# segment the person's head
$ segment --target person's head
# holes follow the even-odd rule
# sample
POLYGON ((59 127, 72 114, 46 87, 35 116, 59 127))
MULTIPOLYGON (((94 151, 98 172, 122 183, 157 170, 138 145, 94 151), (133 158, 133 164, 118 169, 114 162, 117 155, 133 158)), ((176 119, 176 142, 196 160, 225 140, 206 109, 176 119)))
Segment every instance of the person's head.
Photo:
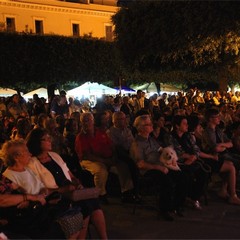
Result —
POLYGON ((188 122, 186 116, 179 115, 175 115, 177 116, 174 116, 172 121, 173 129, 178 132, 184 133, 188 131, 188 122))
POLYGON ((118 112, 114 112, 112 118, 113 125, 117 128, 119 128, 124 129, 127 125, 126 119, 126 115, 122 112, 120 111, 118 112))
POLYGON ((68 100, 69 104, 72 104, 74 100, 72 97, 69 97, 68 100))
POLYGON ((60 96, 66 96, 66 91, 65 90, 61 90, 60 92, 60 96))
POLYGON ((128 96, 124 96, 123 98, 123 102, 124 104, 128 104, 129 100, 129 97, 128 96))
POLYGON ((107 129, 110 125, 111 120, 111 116, 109 112, 107 111, 100 111, 102 112, 97 112, 94 116, 95 122, 95 126, 98 127, 107 127, 107 129))
POLYGON ((31 124, 29 120, 30 119, 25 118, 21 118, 19 119, 18 120, 16 126, 17 131, 18 135, 22 137, 24 139, 30 131, 31 129, 31 124))
POLYGON ((150 134, 153 130, 153 126, 150 115, 143 115, 136 117, 136 118, 133 125, 134 125, 134 126, 137 130, 139 134, 143 134, 146 135, 150 134))
POLYGON ((79 124, 80 122, 80 112, 72 112, 70 116, 70 118, 74 118, 79 124))
POLYGON ((69 133, 74 134, 78 132, 78 122, 73 118, 69 118, 71 119, 67 119, 65 123, 65 129, 67 133, 69 133))
POLYGON ((45 123, 46 124, 45 127, 48 131, 52 133, 53 131, 54 133, 57 127, 57 124, 55 119, 52 118, 48 118, 45 123))
POLYGON ((162 95, 162 99, 165 99, 163 100, 167 99, 167 93, 163 93, 162 95))
POLYGON ((38 156, 39 155, 44 151, 51 151, 52 148, 51 141, 52 140, 46 129, 40 128, 35 128, 29 133, 26 139, 26 144, 28 148, 30 153, 34 156, 38 156))
POLYGON ((153 94, 151 98, 153 99, 151 100, 155 100, 153 101, 157 100, 158 96, 158 94, 156 93, 154 94, 153 94))
POLYGON ((19 164, 23 166, 27 166, 31 157, 31 156, 25 143, 24 140, 11 140, 4 143, 0 152, 0 157, 3 161, 4 163, 7 167, 11 167, 16 165, 19 164))
POLYGON ((47 114, 45 113, 40 113, 37 120, 37 124, 40 128, 41 127, 45 128, 46 126, 46 122, 49 118, 47 114))
POLYGON ((20 100, 20 98, 18 94, 14 94, 12 97, 12 102, 18 104, 20 100))
POLYGON ((160 114, 155 118, 155 121, 158 127, 161 128, 165 126, 165 119, 164 115, 160 114))
POLYGON ((80 118, 80 120, 83 131, 88 132, 94 131, 94 117, 92 113, 88 112, 84 113, 81 113, 80 118))
POLYGON ((39 98, 38 94, 34 93, 36 94, 33 94, 33 101, 35 101, 39 99, 39 98))
POLYGON ((220 118, 219 111, 217 109, 213 108, 209 109, 207 109, 205 113, 205 119, 207 123, 216 125, 220 124, 220 118))
POLYGON ((141 98, 142 96, 142 90, 137 90, 137 98, 141 98))
POLYGON ((199 134, 201 134, 203 130, 201 123, 202 125, 202 123, 200 118, 196 115, 192 115, 188 117, 188 128, 189 132, 195 132, 199 134))

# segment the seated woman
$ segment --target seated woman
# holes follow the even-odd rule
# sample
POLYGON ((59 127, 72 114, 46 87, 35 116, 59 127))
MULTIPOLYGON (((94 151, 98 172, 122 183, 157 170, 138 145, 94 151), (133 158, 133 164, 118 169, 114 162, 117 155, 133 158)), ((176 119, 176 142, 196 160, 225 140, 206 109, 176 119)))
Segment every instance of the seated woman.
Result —
POLYGON ((186 178, 184 174, 180 171, 174 171, 169 169, 161 164, 159 160, 160 156, 159 149, 160 145, 153 137, 149 136, 153 129, 151 120, 149 115, 143 115, 137 117, 134 122, 134 126, 137 130, 138 134, 132 144, 130 150, 130 154, 132 158, 136 163, 141 175, 146 179, 150 180, 149 184, 153 185, 161 188, 159 207, 163 214, 164 219, 168 221, 174 220, 170 213, 175 210, 180 217, 182 215, 181 210, 183 206, 185 200, 186 192, 186 178))
POLYGON ((208 175, 201 167, 197 162, 199 158, 199 154, 200 150, 191 135, 188 131, 188 124, 186 116, 175 115, 173 119, 173 130, 170 137, 167 141, 169 145, 172 145, 177 153, 179 160, 181 170, 186 173, 189 178, 188 184, 188 195, 193 202, 194 208, 200 210, 201 208, 199 201, 204 192, 205 187, 207 183, 208 175))
MULTIPOLYGON (((1 152, 1 157, 8 168, 4 171, 3 176, 12 181, 11 188, 22 195, 22 201, 19 205, 19 197, 11 197, 7 196, 10 200, 10 205, 18 206, 14 209, 16 213, 16 209, 24 208, 25 211, 13 215, 7 208, 7 216, 10 222, 10 229, 14 228, 14 231, 24 234, 33 238, 63 238, 63 235, 56 234, 59 230, 52 235, 50 226, 59 220, 58 216, 68 210, 68 205, 65 209, 57 208, 57 205, 50 209, 49 205, 43 208, 39 208, 38 205, 29 206, 29 201, 33 201, 37 200, 42 205, 47 204, 45 199, 51 191, 48 191, 45 187, 43 183, 27 166, 31 158, 31 156, 26 146, 24 141, 18 140, 12 140, 4 143, 1 152), (36 195, 38 196, 31 196, 36 195)), ((77 239, 82 236, 80 226, 78 230, 67 237, 73 239, 77 239)), ((2 201, 2 206, 10 206, 3 202, 5 201, 2 201)), ((79 221, 79 226, 82 224, 79 221)))
POLYGON ((220 117, 219 113, 217 109, 207 109, 205 119, 207 122, 207 126, 204 130, 202 136, 202 143, 203 151, 207 153, 212 153, 217 154, 219 161, 227 162, 224 164, 232 165, 236 168, 230 172, 232 176, 228 180, 225 185, 225 190, 223 187, 220 195, 223 197, 228 199, 229 203, 233 204, 240 205, 240 200, 237 195, 235 190, 236 182, 236 176, 238 175, 240 167, 240 156, 229 151, 233 146, 232 142, 224 133, 218 126, 220 123, 220 117), (231 179, 231 182, 228 181, 231 179))
MULTIPOLYGON (((202 139, 203 128, 199 119, 197 116, 194 116, 189 119, 189 130, 193 135, 196 139, 196 142, 198 146, 199 146, 201 150, 199 154, 199 157, 203 159, 211 168, 212 172, 215 173, 226 174, 226 179, 223 175, 223 184, 221 189, 218 193, 219 197, 225 198, 229 198, 232 194, 232 196, 236 196, 236 173, 235 168, 232 162, 223 159, 219 159, 217 153, 205 153, 202 149, 201 139, 202 139)), ((240 203, 239 199, 234 199, 237 201, 233 201, 231 202, 239 205, 240 203)))
MULTIPOLYGON (((66 187, 66 191, 73 190, 79 187, 80 182, 69 170, 66 164, 60 156, 56 153, 51 151, 52 148, 51 143, 51 138, 48 134, 47 130, 40 128, 36 128, 31 131, 26 140, 28 148, 32 155, 35 162, 38 161, 52 174, 57 184, 60 188, 65 189, 66 187)), ((89 215, 91 220, 95 227, 101 239, 107 239, 106 227, 104 215, 102 210, 99 204, 98 199, 89 199, 84 201, 74 202, 73 205, 81 206, 84 216, 89 215)), ((35 172, 40 178, 44 180, 46 171, 43 171, 35 167, 35 172)), ((44 183, 48 186, 48 180, 44 183)), ((88 229, 84 227, 85 231, 88 229)), ((88 222, 86 222, 87 227, 88 222)), ((31 164, 28 166, 31 167, 31 164)))

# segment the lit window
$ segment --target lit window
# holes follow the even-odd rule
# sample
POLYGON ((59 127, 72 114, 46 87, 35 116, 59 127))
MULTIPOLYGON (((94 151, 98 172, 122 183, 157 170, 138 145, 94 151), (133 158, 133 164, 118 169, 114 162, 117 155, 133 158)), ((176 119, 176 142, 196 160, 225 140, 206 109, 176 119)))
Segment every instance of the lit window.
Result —
POLYGON ((15 30, 15 18, 13 18, 7 17, 6 20, 6 30, 9 32, 14 32, 15 30))
POLYGON ((106 41, 112 41, 113 39, 113 35, 112 26, 105 26, 105 29, 106 41))
POLYGON ((43 21, 41 20, 35 20, 35 30, 36 34, 40 34, 41 35, 44 33, 43 28, 43 21))
POLYGON ((72 32, 73 36, 78 37, 80 36, 80 29, 79 24, 72 24, 72 32))

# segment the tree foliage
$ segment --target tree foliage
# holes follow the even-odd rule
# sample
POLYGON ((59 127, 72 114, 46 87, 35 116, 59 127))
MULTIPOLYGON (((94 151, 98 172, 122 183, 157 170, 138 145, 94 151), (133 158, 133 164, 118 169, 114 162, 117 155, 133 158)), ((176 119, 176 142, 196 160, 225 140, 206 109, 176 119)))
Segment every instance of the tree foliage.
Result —
POLYGON ((39 86, 45 86, 53 84, 63 84, 71 82, 75 82, 79 84, 88 81, 104 82, 109 81, 113 82, 118 76, 118 67, 114 43, 107 42, 94 39, 71 38, 59 36, 42 36, 23 34, 16 34, 0 33, 0 87, 14 87, 22 90, 29 89, 39 86))
POLYGON ((235 1, 166 1, 143 0, 130 3, 128 7, 122 8, 119 11, 113 18, 115 25, 116 41, 121 53, 122 58, 126 60, 128 71, 145 73, 150 72, 156 75, 164 73, 181 72, 191 73, 199 78, 204 75, 216 77, 219 68, 226 67, 226 71, 231 66, 236 65, 239 59, 240 37, 240 3, 235 1))

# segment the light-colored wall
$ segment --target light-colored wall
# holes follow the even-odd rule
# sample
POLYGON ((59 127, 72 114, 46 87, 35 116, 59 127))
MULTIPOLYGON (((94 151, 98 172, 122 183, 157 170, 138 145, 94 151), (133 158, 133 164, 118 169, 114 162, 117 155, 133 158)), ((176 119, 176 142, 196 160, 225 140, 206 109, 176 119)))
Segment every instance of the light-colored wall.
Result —
MULTIPOLYGON (((87 4, 75 3, 53 0, 0 0, 0 22, 6 22, 6 17, 14 17, 15 21, 16 31, 19 32, 25 31, 26 25, 28 25, 28 29, 35 33, 35 20, 43 20, 44 30, 44 34, 55 34, 68 36, 72 36, 72 23, 80 23, 80 35, 92 33, 92 37, 105 38, 105 25, 113 25, 111 21, 111 16, 117 12, 118 8, 115 6, 104 5, 92 4, 87 4)), ((113 2, 116 0, 107 0, 113 2)))

